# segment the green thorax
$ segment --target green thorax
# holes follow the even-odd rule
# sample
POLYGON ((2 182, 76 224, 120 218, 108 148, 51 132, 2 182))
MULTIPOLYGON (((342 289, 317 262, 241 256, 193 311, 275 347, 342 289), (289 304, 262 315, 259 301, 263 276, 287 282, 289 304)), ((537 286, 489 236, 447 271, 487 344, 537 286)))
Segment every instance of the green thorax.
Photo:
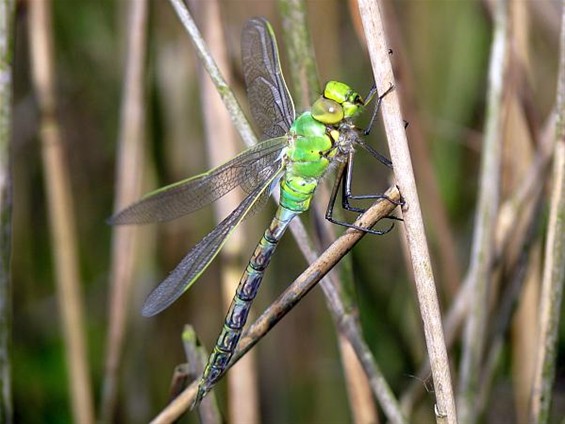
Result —
POLYGON ((319 181, 326 171, 338 152, 337 143, 339 139, 339 125, 345 120, 352 118, 358 111, 363 104, 362 98, 347 85, 336 81, 331 81, 326 84, 324 93, 313 105, 311 111, 305 112, 294 121, 290 129, 289 136, 290 143, 285 153, 286 169, 285 174, 281 180, 281 205, 286 208, 298 212, 306 211, 309 207, 311 199, 319 181))

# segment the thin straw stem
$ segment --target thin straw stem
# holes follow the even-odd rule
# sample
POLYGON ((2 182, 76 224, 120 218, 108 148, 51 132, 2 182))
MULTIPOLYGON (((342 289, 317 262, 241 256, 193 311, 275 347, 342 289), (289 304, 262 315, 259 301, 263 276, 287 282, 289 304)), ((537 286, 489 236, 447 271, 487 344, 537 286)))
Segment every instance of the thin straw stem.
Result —
MULTIPOLYGON (((333 266, 338 263, 366 233, 355 230, 349 229, 339 238, 321 255, 317 255, 307 270, 302 273, 295 281, 261 316, 249 329, 241 340, 232 362, 235 362, 252 347, 287 313, 312 289, 333 266)), ((375 396, 380 402, 387 416, 392 422, 399 423, 405 422, 397 403, 362 337, 362 332, 356 316, 345 308, 337 286, 330 290, 324 289, 333 316, 340 331, 351 344, 369 379, 375 396)), ((362 227, 369 227, 383 217, 388 215, 396 206, 386 200, 380 200, 354 223, 362 227), (383 215, 384 210, 388 212, 383 215)), ((398 190, 394 187, 388 190, 385 194, 390 199, 397 202, 400 198, 398 190)))
MULTIPOLYGON (((115 211, 138 199, 141 194, 142 171, 144 156, 145 91, 144 90, 148 5, 146 0, 128 2, 127 51, 122 98, 120 127, 118 139, 118 154, 116 164, 116 184, 115 211)), ((131 226, 114 228, 112 244, 112 261, 110 275, 110 292, 109 328, 107 340, 104 375, 100 413, 101 422, 113 422, 112 417, 118 393, 120 363, 122 358, 126 324, 129 308, 131 283, 133 279, 138 244, 137 240, 139 229, 131 226)))
POLYGON ((11 385, 11 320, 12 311, 11 292, 11 269, 10 265, 12 253, 11 243, 12 223, 12 205, 11 198, 12 180, 10 170, 10 148, 12 113, 12 68, 15 8, 15 2, 11 0, 0 0, 0 422, 12 423, 13 417, 12 392, 11 385))
POLYGON ((463 350, 458 391, 458 405, 459 417, 462 423, 476 423, 478 411, 476 407, 479 385, 479 379, 486 338, 486 328, 488 313, 488 291, 492 277, 491 268, 495 254, 494 239, 499 202, 501 147, 501 140, 503 132, 503 98, 504 78, 507 67, 508 9, 506 0, 500 0, 495 4, 494 15, 494 33, 489 67, 487 112, 482 153, 479 186, 478 204, 476 212, 469 275, 471 287, 470 307, 463 338, 463 350))
POLYGON ((424 215, 433 234, 432 238, 436 242, 437 262, 441 263, 439 283, 444 285, 439 289, 449 300, 454 297, 461 283, 461 272, 459 263, 458 250, 453 230, 445 201, 442 197, 436 172, 433 167, 431 140, 426 138, 427 130, 422 114, 422 110, 418 106, 416 80, 407 53, 407 49, 402 39, 403 35, 402 24, 397 16, 395 2, 383 1, 385 28, 393 55, 396 69, 398 69, 398 93, 403 112, 409 121, 409 125, 406 129, 408 137, 410 141, 411 153, 423 203, 424 215))
POLYGON ((40 110, 40 127, 41 149, 47 195, 52 249, 55 265, 57 289, 57 297, 61 315, 65 347, 68 364, 68 381, 72 407, 73 421, 88 424, 94 422, 93 401, 88 366, 81 284, 78 268, 76 229, 70 186, 70 175, 64 155, 60 130, 56 114, 54 54, 51 9, 51 0, 30 2, 29 7, 29 37, 32 67, 32 74, 40 110))
MULTIPOLYGON (((503 203, 500 209, 505 213, 507 225, 500 225, 494 249, 498 253, 494 262, 505 255, 510 246, 509 241, 521 216, 521 212, 531 201, 530 199, 539 197, 542 193, 543 187, 539 182, 544 180, 550 157, 547 141, 542 141, 543 146, 519 185, 519 189, 514 192, 512 196, 503 203)), ((468 301, 472 288, 469 273, 463 280, 459 290, 443 320, 447 347, 451 347, 455 343, 457 332, 468 312, 468 301)), ((415 380, 409 389, 403 395, 401 401, 404 411, 410 411, 413 407, 417 395, 416 391, 421 391, 422 387, 419 380, 415 380)), ((416 374, 418 378, 423 379, 430 372, 428 359, 416 374)))
MULTIPOLYGON (((282 20, 284 38, 289 60, 293 65, 290 69, 291 78, 300 110, 309 108, 319 94, 320 88, 313 44, 307 21, 306 6, 304 0, 279 0, 278 4, 282 20)), ((350 406, 354 420, 358 422, 376 422, 378 418, 368 379, 369 373, 364 374, 360 359, 369 349, 357 355, 343 332, 344 328, 337 325, 338 339, 350 406)), ((341 262, 340 273, 332 272, 322 281, 322 288, 328 306, 336 323, 349 320, 354 323, 348 328, 356 333, 350 337, 363 339, 363 334, 357 319, 357 305, 354 297, 347 294, 354 292, 351 258, 346 256, 341 262)), ((318 201, 310 210, 310 215, 315 222, 319 237, 319 245, 326 245, 335 238, 335 226, 325 220, 320 210, 321 205, 318 201)), ((305 242, 298 244, 311 264, 317 257, 305 242)), ((300 221, 295 221, 292 230, 295 237, 306 237, 306 232, 300 221)), ((355 344, 359 347, 366 347, 366 342, 362 339, 355 344)), ((376 365, 371 369, 377 369, 376 363, 373 359, 371 363, 376 365)))
POLYGON ((545 423, 549 421, 552 396, 552 389, 555 377, 557 345, 563 292, 563 285, 565 281, 565 130, 565 2, 562 2, 562 19, 556 105, 557 118, 556 123, 553 173, 552 177, 553 185, 551 196, 547 238, 545 248, 545 260, 543 273, 540 308, 539 340, 537 344, 539 346, 531 398, 530 423, 545 423))
POLYGON ((170 1, 184 28, 187 32, 195 47, 198 55, 202 62, 204 67, 212 80, 222 99, 238 132, 247 146, 250 147, 256 144, 257 140, 250 125, 245 117, 237 100, 221 73, 209 51, 203 38, 188 10, 181 0, 170 0, 170 1))
POLYGON ((288 61, 294 65, 290 67, 290 75, 295 93, 295 100, 299 110, 307 109, 319 94, 319 86, 318 75, 314 51, 308 25, 306 19, 306 5, 304 0, 278 0, 278 8, 282 18, 283 30, 283 34, 288 53, 288 61))
MULTIPOLYGON (((457 419, 449 366, 436 290, 421 212, 404 124, 401 114, 397 93, 393 90, 382 100, 382 115, 398 187, 406 203, 403 214, 407 245, 410 252, 421 315, 423 320, 425 337, 430 360, 436 398, 435 416, 438 422, 455 423, 457 419)), ((359 5, 378 93, 384 93, 395 83, 390 60, 388 44, 385 38, 379 2, 360 0, 359 5)))
MULTIPOLYGON (((212 166, 216 166, 236 156, 239 150, 229 113, 222 104, 222 100, 206 72, 199 72, 199 76, 208 155, 212 166)), ((238 422, 251 424, 259 422, 259 397, 257 383, 257 366, 254 354, 250 354, 226 376, 228 385, 228 408, 229 422, 238 422)), ((228 84, 231 79, 231 71, 220 12, 220 6, 217 0, 202 2, 190 1, 191 8, 201 25, 211 53, 225 76, 228 84)), ((243 222, 231 236, 222 249, 220 255, 223 260, 221 271, 221 282, 224 305, 227 310, 238 285, 243 260, 242 255, 246 222, 243 222)), ((240 192, 234 191, 215 201, 214 206, 217 224, 244 200, 240 192)))

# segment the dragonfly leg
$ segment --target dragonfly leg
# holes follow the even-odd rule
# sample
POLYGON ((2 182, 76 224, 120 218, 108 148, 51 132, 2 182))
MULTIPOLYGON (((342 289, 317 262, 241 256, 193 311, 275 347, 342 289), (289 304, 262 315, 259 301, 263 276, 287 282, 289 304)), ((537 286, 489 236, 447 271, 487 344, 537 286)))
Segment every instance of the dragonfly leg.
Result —
MULTIPOLYGON (((381 95, 378 98, 367 129, 363 131, 364 135, 369 135, 370 132, 373 126, 375 121, 382 102, 383 98, 390 93, 394 89, 394 85, 390 84, 392 85, 381 95)), ((376 86, 373 86, 368 95, 368 100, 364 103, 367 104, 371 101, 374 96, 376 92, 376 86)))
POLYGON ((359 139, 356 144, 364 149, 376 159, 380 162, 386 166, 391 169, 393 169, 393 166, 392 161, 385 156, 380 153, 370 145, 366 143, 365 144, 365 140, 359 139))
MULTIPOLYGON (((375 194, 356 195, 352 194, 352 184, 354 161, 354 154, 350 154, 347 163, 345 177, 342 182, 342 187, 343 191, 342 196, 342 205, 345 210, 361 213, 365 212, 367 208, 361 208, 350 206, 350 200, 365 200, 386 199, 390 202, 398 206, 402 206, 405 203, 401 200, 399 201, 391 200, 388 196, 379 193, 375 194)), ((369 152, 374 152, 379 155, 373 148, 363 142, 360 144, 365 148, 370 148, 369 152)), ((390 216, 389 218, 398 220, 398 217, 390 216)), ((374 156, 378 159, 381 159, 377 156, 374 156)))
MULTIPOLYGON (((363 213, 367 209, 353 207, 349 204, 349 200, 352 196, 347 197, 346 193, 348 190, 350 195, 350 181, 352 173, 352 163, 353 153, 350 153, 347 163, 342 164, 338 169, 336 177, 326 211, 325 218, 332 223, 343 226, 348 228, 352 228, 376 235, 383 235, 391 231, 394 225, 393 223, 387 230, 375 230, 371 228, 360 227, 356 225, 335 218, 333 213, 340 184, 342 187, 342 207, 346 210, 359 213, 359 214, 363 213)), ((385 198, 391 201, 387 196, 381 195, 368 195, 361 198, 372 199, 385 198)))
POLYGON ((376 84, 373 84, 373 85, 366 96, 365 95, 365 99, 364 104, 366 105, 370 103, 377 92, 376 84))

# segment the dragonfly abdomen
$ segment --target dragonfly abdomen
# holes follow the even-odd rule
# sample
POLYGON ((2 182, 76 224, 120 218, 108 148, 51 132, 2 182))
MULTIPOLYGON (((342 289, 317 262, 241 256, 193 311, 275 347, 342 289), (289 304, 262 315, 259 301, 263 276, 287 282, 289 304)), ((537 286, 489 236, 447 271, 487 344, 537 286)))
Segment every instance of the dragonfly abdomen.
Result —
POLYGON ((213 351, 209 359, 199 386, 198 398, 201 399, 204 395, 220 378, 227 366, 234 352, 239 340, 253 301, 257 294, 265 271, 281 238, 290 222, 298 213, 280 206, 273 220, 264 233, 253 254, 241 278, 227 314, 221 331, 213 351))

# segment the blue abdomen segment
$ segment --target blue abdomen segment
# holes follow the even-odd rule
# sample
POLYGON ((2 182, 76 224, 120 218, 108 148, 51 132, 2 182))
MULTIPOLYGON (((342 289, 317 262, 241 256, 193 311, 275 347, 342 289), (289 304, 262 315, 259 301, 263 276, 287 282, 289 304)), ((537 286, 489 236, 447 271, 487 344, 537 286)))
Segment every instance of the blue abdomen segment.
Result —
POLYGON ((207 391, 219 380, 226 368, 235 350, 248 316, 252 303, 258 292, 265 271, 281 238, 290 222, 298 213, 280 206, 273 220, 263 235, 254 252, 242 276, 226 317, 221 331, 213 351, 210 357, 199 386, 198 398, 202 398, 207 391))

